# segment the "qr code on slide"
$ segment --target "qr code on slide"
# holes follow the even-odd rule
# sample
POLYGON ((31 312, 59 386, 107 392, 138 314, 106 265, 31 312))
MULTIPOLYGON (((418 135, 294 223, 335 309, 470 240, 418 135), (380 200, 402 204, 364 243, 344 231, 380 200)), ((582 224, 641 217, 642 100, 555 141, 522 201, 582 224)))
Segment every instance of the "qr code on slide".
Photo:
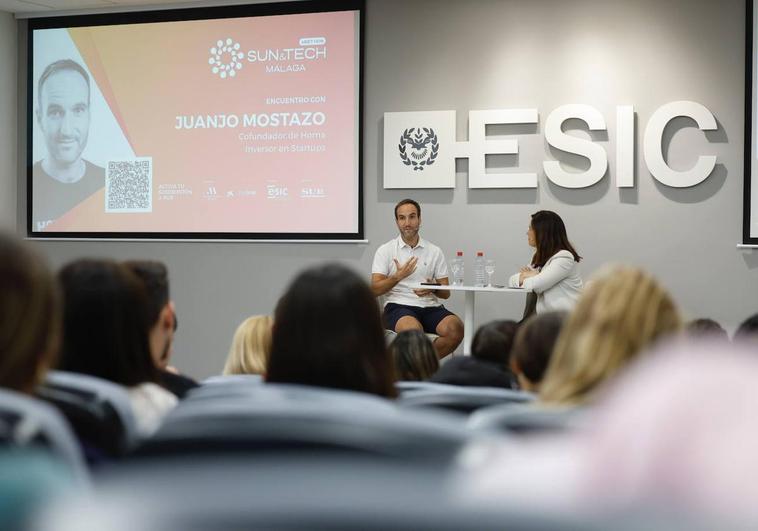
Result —
POLYGON ((141 157, 137 158, 108 161, 106 169, 105 212, 112 213, 129 213, 152 212, 152 157, 141 157))

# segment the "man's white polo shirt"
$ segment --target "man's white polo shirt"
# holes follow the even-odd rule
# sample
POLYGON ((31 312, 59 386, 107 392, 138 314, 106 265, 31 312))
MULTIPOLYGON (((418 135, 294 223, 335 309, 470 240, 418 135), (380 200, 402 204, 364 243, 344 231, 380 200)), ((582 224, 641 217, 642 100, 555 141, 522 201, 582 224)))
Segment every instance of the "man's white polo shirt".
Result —
POLYGON ((448 278, 448 268, 443 254, 439 247, 421 238, 416 246, 412 248, 402 240, 400 236, 380 246, 376 251, 372 267, 372 273, 389 276, 398 271, 393 259, 396 259, 401 266, 412 257, 417 257, 416 270, 392 288, 386 295, 385 303, 392 303, 422 307, 433 307, 442 305, 434 294, 419 298, 409 286, 432 279, 448 278))

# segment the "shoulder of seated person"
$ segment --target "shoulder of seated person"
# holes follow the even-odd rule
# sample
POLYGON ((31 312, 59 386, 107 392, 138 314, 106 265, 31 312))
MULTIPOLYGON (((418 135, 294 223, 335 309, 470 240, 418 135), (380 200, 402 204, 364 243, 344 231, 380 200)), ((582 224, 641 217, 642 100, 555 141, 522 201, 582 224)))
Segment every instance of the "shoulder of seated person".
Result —
POLYGON ((559 251, 552 256, 548 261, 558 259, 570 259, 573 261, 574 258, 572 253, 569 251, 564 249, 559 251))

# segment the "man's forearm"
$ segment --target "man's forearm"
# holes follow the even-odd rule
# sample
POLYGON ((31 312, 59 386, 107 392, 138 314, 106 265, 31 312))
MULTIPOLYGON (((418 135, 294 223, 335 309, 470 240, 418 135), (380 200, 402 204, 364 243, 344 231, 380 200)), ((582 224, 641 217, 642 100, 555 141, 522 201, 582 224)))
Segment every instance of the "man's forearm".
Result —
POLYGON ((383 295, 387 293, 398 284, 399 280, 397 280, 391 276, 380 280, 373 280, 371 284, 371 289, 375 296, 379 296, 383 295))
POLYGON ((442 299, 447 299, 451 296, 451 292, 452 291, 444 289, 446 290, 438 289, 440 290, 434 290, 434 294, 439 298, 442 299))

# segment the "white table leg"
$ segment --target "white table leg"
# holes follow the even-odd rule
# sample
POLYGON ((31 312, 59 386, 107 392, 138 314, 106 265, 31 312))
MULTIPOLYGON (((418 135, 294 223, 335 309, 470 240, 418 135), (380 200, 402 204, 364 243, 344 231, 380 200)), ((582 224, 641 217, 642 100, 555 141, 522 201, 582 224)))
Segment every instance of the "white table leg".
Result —
POLYGON ((471 355, 471 344, 474 333, 475 311, 475 291, 465 291, 465 298, 464 322, 463 353, 465 355, 471 355))

